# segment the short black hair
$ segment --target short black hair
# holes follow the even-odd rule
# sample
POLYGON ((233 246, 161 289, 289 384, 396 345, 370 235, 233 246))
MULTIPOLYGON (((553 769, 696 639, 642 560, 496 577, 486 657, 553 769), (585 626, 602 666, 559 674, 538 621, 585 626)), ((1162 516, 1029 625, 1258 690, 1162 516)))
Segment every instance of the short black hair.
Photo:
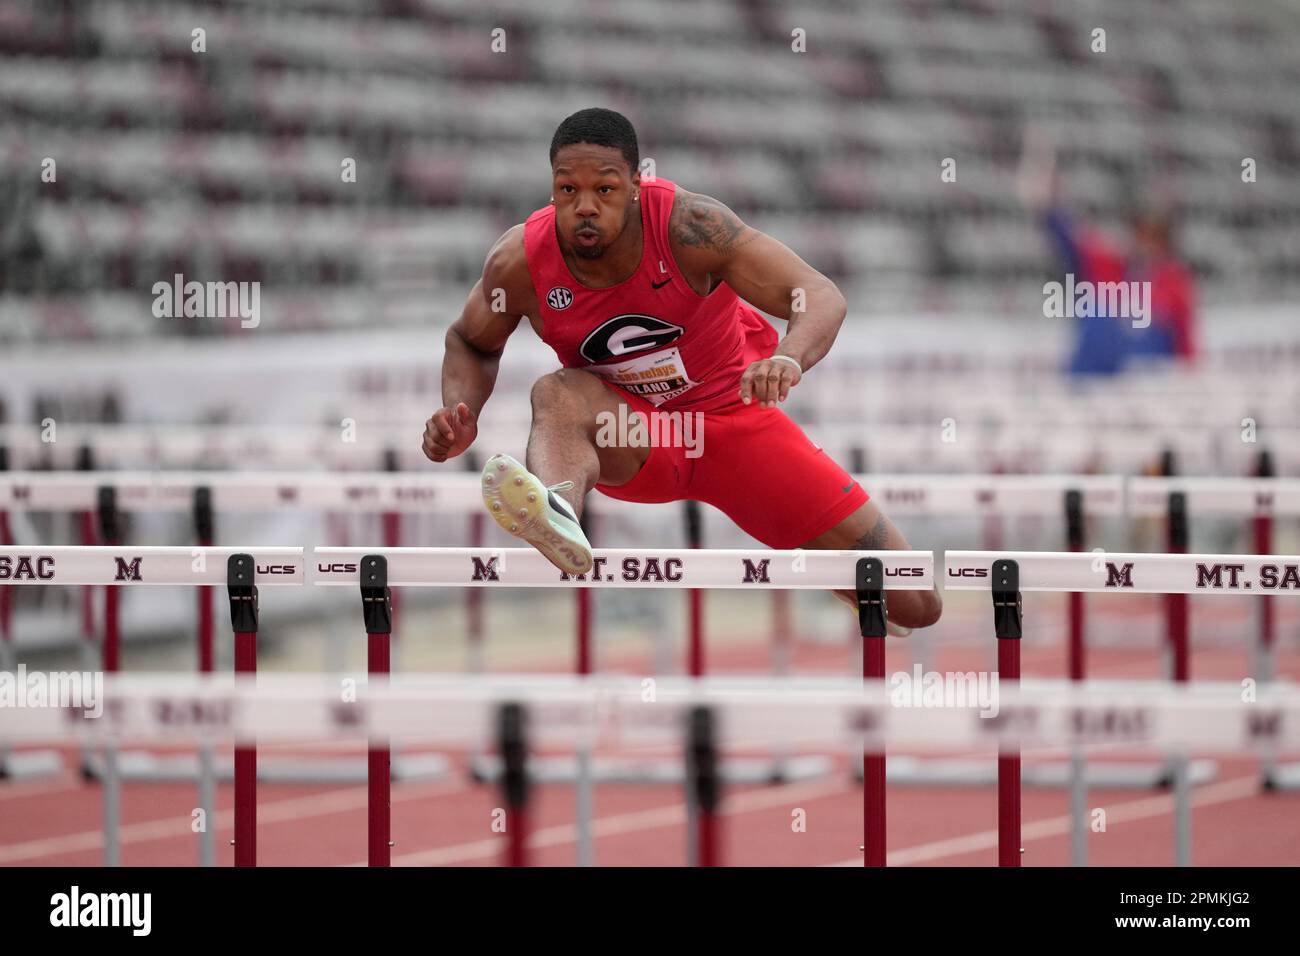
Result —
POLYGON ((633 173, 637 172, 639 167, 639 150, 635 131, 629 120, 618 112, 601 108, 587 108, 579 111, 567 117, 557 128, 550 145, 550 160, 553 165, 559 150, 567 146, 582 143, 610 147, 620 150, 633 173))

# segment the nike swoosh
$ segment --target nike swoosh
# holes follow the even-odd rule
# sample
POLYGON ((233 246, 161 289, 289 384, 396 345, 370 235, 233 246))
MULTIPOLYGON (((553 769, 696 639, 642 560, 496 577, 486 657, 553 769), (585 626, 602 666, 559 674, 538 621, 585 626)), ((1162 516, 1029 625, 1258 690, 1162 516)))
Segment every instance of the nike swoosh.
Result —
POLYGON ((853 483, 846 485, 842 490, 845 494, 851 491, 853 487, 853 483))
POLYGON ((666 279, 659 283, 651 282, 652 289, 657 289, 671 282, 671 277, 668 279, 666 279))

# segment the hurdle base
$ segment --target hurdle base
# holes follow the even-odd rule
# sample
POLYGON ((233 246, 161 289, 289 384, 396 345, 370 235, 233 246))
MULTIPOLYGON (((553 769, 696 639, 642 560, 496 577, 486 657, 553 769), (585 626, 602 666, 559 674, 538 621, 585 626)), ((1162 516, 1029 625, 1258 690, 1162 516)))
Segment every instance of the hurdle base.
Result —
MULTIPOLYGON (((909 756, 890 756, 886 762, 886 777, 890 784, 909 786, 991 786, 997 782, 996 759, 943 758, 921 758, 909 756)), ((1166 764, 1088 762, 1085 766, 1086 785, 1091 788, 1112 789, 1160 789, 1172 786, 1172 772, 1166 764)), ((1023 785, 1046 789, 1062 789, 1070 787, 1070 765, 1066 763, 1022 765, 1021 776, 1023 785)), ((1219 766, 1212 760, 1195 760, 1189 764, 1189 781, 1193 786, 1209 782, 1217 776, 1219 766)), ((859 783, 863 780, 860 762, 853 765, 853 777, 859 783)), ((1295 787, 1300 790, 1300 764, 1294 770, 1295 787)))
POLYGON ((8 754, 0 762, 0 781, 7 780, 13 781, 33 779, 57 775, 63 772, 65 765, 61 754, 55 751, 26 751, 8 754))
MULTIPOLYGON (((259 758, 257 778, 260 783, 359 783, 368 780, 368 760, 364 756, 341 758, 259 758)), ((157 782, 193 782, 199 779, 199 760, 191 755, 162 756, 140 751, 120 753, 117 760, 119 779, 157 782)), ((450 762, 438 755, 396 756, 392 761, 391 779, 395 782, 425 781, 448 778, 451 774, 450 762)), ((83 763, 82 774, 87 780, 102 780, 104 776, 103 760, 96 754, 83 763)), ((213 767, 214 778, 220 781, 233 780, 233 760, 215 760, 213 767)))
MULTIPOLYGON (((834 767, 830 757, 808 755, 778 758, 738 758, 720 762, 720 772, 724 781, 733 784, 777 784, 815 779, 829 775, 834 767)), ((685 780, 683 763, 664 759, 600 758, 591 761, 591 779, 597 783, 658 784, 681 785, 685 780)), ((545 784, 571 784, 577 780, 577 763, 570 757, 550 758, 534 758, 528 762, 528 772, 533 782, 545 784)), ((497 757, 481 756, 470 761, 471 778, 477 783, 491 783, 499 779, 500 761, 497 757)))
MULTIPOLYGON (((1111 789, 1169 789, 1174 784, 1171 765, 1163 763, 1148 764, 1098 761, 1085 763, 1085 785, 1090 788, 1111 789)), ((1064 789, 1070 787, 1070 764, 1066 761, 1023 766, 1021 772, 1022 783, 1026 786, 1048 789, 1064 789)), ((1210 782, 1218 776, 1218 764, 1211 760, 1191 760, 1188 765, 1188 783, 1194 786, 1210 782)))
POLYGON ((1262 779, 1262 785, 1265 790, 1280 791, 1287 791, 1300 790, 1300 764, 1290 764, 1274 767, 1266 771, 1262 779))
MULTIPOLYGON (((920 758, 908 756, 892 756, 886 758, 886 781, 892 784, 919 786, 988 786, 997 782, 997 765, 994 759, 982 760, 955 758, 920 758)), ((854 776, 857 781, 862 782, 862 768, 860 762, 854 762, 854 776)))

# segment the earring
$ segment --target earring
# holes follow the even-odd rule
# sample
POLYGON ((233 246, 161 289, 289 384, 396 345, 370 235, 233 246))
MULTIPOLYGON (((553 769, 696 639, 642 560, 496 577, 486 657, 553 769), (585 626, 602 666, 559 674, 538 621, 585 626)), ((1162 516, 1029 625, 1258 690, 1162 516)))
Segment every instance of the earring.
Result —
POLYGON ((638 201, 639 199, 639 192, 636 192, 633 197, 634 201, 638 201))

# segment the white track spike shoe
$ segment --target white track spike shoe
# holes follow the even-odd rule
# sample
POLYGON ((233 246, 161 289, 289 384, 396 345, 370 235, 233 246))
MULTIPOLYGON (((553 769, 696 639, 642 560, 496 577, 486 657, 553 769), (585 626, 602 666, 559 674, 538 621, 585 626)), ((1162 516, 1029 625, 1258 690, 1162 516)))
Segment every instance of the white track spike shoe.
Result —
POLYGON ((591 570, 593 562, 591 547, 570 504, 554 492, 572 488, 574 483, 567 481, 548 487, 514 458, 504 453, 489 458, 482 475, 482 494, 485 505, 496 522, 507 532, 528 542, 557 567, 568 574, 584 574, 591 570))

